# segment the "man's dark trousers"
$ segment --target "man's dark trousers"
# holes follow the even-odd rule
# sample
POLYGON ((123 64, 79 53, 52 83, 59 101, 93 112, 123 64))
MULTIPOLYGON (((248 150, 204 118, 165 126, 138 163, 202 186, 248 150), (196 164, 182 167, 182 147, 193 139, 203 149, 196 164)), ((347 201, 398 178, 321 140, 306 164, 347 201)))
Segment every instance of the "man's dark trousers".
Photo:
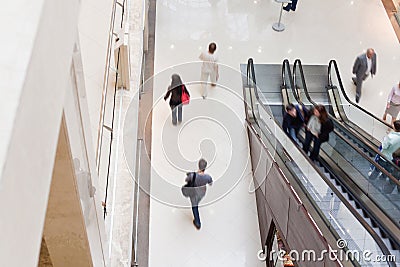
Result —
POLYGON ((201 227, 200 217, 199 215, 198 206, 192 206, 192 209, 194 217, 194 222, 197 227, 201 227))

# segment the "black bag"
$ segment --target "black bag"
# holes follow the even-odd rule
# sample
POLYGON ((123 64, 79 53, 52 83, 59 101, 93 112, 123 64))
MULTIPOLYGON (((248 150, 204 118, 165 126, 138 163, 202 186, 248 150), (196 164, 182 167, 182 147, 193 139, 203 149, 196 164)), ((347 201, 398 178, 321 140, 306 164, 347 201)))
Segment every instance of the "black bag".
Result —
POLYGON ((189 197, 193 196, 195 187, 195 183, 196 173, 194 172, 190 174, 192 174, 192 179, 183 186, 182 187, 181 189, 183 196, 188 197, 189 197))

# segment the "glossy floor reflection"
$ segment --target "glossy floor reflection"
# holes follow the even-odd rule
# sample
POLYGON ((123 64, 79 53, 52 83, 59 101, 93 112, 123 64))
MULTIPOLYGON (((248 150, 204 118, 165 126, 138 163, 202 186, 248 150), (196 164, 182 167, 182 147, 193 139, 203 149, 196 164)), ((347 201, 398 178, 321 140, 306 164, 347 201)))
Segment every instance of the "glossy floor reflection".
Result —
POLYGON ((351 81, 351 70, 354 59, 368 47, 374 47, 378 56, 378 74, 364 83, 360 104, 379 116, 383 113, 387 95, 394 83, 398 82, 398 68, 400 61, 399 45, 381 2, 351 1, 318 1, 304 0, 299 2, 296 12, 284 13, 282 19, 286 27, 285 31, 279 33, 272 30, 272 24, 278 20, 280 5, 272 1, 216 1, 182 1, 162 0, 157 2, 154 95, 152 155, 152 179, 150 221, 150 266, 264 266, 257 258, 257 251, 261 248, 254 195, 249 193, 251 170, 248 160, 249 152, 244 124, 244 108, 241 100, 242 90, 238 64, 246 62, 249 57, 253 57, 256 63, 280 63, 287 57, 292 64, 297 57, 305 64, 328 64, 330 59, 337 59, 345 88, 353 100, 355 89, 351 81), (207 171, 217 182, 210 188, 201 208, 202 229, 198 232, 192 224, 191 208, 183 207, 189 203, 180 194, 180 187, 183 183, 185 170, 196 169, 196 160, 202 156, 209 157, 210 167, 207 171), (220 86, 209 91, 209 99, 203 101, 200 96, 200 63, 196 63, 199 55, 211 41, 215 41, 220 62, 226 66, 221 69, 220 86), (168 104, 162 99, 173 73, 179 73, 192 95, 192 103, 184 107, 183 123, 177 127, 172 127, 168 104), (174 153, 167 153, 165 147, 173 146, 174 153), (235 125, 237 130, 232 130, 228 125, 235 125))

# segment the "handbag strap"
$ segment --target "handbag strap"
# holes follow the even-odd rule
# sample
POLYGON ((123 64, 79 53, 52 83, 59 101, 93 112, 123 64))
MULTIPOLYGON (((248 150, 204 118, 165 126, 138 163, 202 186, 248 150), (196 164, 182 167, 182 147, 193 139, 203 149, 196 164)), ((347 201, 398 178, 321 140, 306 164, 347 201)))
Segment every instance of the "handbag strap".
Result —
POLYGON ((192 185, 192 187, 196 187, 195 186, 196 172, 193 172, 192 185))

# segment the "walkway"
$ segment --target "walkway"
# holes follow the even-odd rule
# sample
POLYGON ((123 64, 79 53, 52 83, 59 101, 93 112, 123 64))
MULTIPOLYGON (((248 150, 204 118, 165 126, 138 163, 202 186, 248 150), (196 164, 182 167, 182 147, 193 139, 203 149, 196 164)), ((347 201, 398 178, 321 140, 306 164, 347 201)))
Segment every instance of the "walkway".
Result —
POLYGON ((149 266, 264 266, 257 258, 257 251, 261 248, 254 194, 249 193, 251 177, 248 142, 244 125, 244 108, 241 97, 242 93, 239 64, 247 61, 248 57, 253 57, 256 63, 280 63, 287 57, 291 62, 300 57, 304 64, 327 64, 332 57, 338 60, 344 84, 350 95, 355 95, 350 79, 353 59, 367 47, 374 47, 378 54, 378 76, 365 82, 361 104, 378 114, 383 111, 386 95, 398 78, 399 46, 381 2, 366 3, 362 1, 317 1, 307 0, 299 1, 297 12, 285 13, 283 19, 288 29, 278 34, 270 28, 279 16, 279 5, 272 1, 189 1, 165 0, 157 2, 153 124, 152 155, 152 178, 151 185, 149 266), (198 232, 192 224, 192 214, 187 201, 180 193, 186 171, 197 169, 196 161, 202 156, 210 162, 208 171, 216 182, 210 187, 200 209, 202 229, 198 232), (210 40, 217 43, 220 62, 229 66, 221 68, 219 86, 210 90, 208 100, 201 99, 198 81, 200 74, 200 63, 196 62, 201 51, 205 50, 210 40), (190 105, 184 107, 183 123, 176 127, 172 126, 169 105, 162 99, 173 73, 179 73, 191 92, 192 98, 190 105))

